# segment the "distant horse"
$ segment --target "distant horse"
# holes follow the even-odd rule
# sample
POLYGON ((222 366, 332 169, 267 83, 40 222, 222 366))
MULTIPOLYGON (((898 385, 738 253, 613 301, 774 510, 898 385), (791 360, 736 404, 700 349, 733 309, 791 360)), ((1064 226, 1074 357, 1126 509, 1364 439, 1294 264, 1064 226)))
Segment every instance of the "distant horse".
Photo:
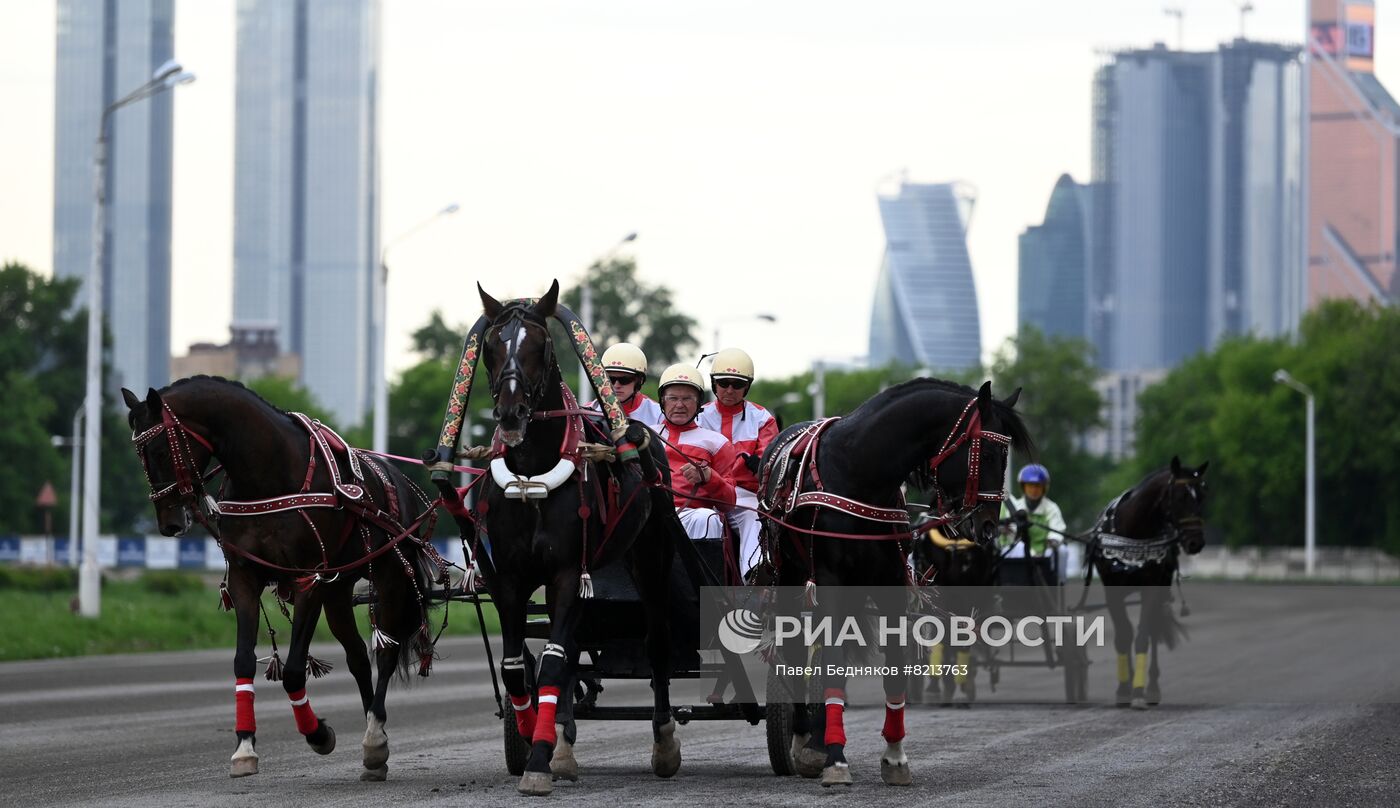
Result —
POLYGON ((147 476, 161 534, 182 536, 197 518, 220 540, 228 565, 224 602, 237 616, 237 649, 234 661, 237 747, 232 757, 230 775, 236 777, 258 773, 254 689, 262 591, 270 584, 293 603, 292 628, 285 667, 274 651, 267 678, 281 678, 299 729, 316 752, 328 755, 335 747, 335 732, 311 707, 305 691, 308 662, 314 676, 323 674, 330 666, 309 657, 308 648, 321 611, 346 652, 347 664, 358 685, 367 724, 363 742, 363 780, 383 780, 387 775, 386 690, 396 667, 402 672, 416 659, 424 676, 433 654, 423 596, 438 571, 419 537, 429 532, 420 527, 404 541, 402 522, 432 512, 427 498, 394 467, 346 446, 333 431, 301 415, 282 412, 239 384, 216 377, 196 376, 148 393, 144 401, 123 388, 132 439, 147 476), (352 587, 359 578, 369 579, 379 600, 372 608, 378 679, 372 682, 369 658, 352 610, 352 587), (227 478, 218 505, 204 488, 211 460, 217 460, 227 478))
MULTIPOLYGON (((993 398, 989 381, 978 390, 937 379, 915 379, 880 392, 847 417, 791 426, 772 442, 763 459, 760 493, 764 511, 798 527, 793 531, 768 521, 769 547, 776 548, 780 585, 807 586, 820 613, 853 614, 862 604, 837 602, 837 587, 876 586, 891 594, 875 606, 885 615, 905 614, 904 588, 910 577, 906 566, 909 526, 901 484, 934 492, 937 517, 948 537, 991 545, 997 537, 1008 446, 1030 447, 1029 434, 1013 409, 1019 390, 1002 402, 993 398), (834 538, 820 533, 850 534, 862 538, 834 538)), ((825 708, 811 718, 806 704, 794 705, 794 764, 805 777, 821 776, 823 786, 851 784, 843 720, 846 676, 825 676, 825 708)), ((880 760, 883 781, 907 786, 913 779, 902 747, 907 676, 898 673, 885 677, 886 721, 882 735, 888 744, 880 760)), ((885 665, 900 671, 905 660, 901 648, 886 648, 885 665)), ((823 648, 826 665, 842 665, 842 647, 823 648)))
POLYGON ((569 661, 576 658, 575 634, 581 613, 580 598, 590 597, 590 571, 626 557, 643 603, 647 624, 646 642, 654 694, 652 769, 661 778, 676 774, 682 759, 669 699, 670 653, 668 594, 675 542, 686 540, 668 493, 654 483, 671 484, 664 449, 643 424, 630 422, 625 440, 640 448, 637 462, 594 463, 577 453, 585 418, 562 380, 548 323, 557 310, 558 282, 538 302, 514 301, 503 304, 479 289, 488 326, 482 339, 481 357, 489 377, 498 437, 488 478, 479 498, 480 527, 489 539, 489 553, 481 553, 486 582, 500 615, 503 648, 501 668, 521 737, 533 740, 518 791, 533 796, 552 792, 551 774, 576 780, 578 770, 556 720, 559 699, 568 697, 569 661), (541 655, 538 673, 538 713, 527 690, 523 645, 529 596, 544 585, 550 613, 550 638, 541 655), (557 743, 563 760, 554 759, 557 743))
POLYGON ((1203 516, 1206 497, 1205 473, 1209 462, 1194 469, 1183 468, 1178 457, 1172 457, 1170 467, 1155 471, 1111 501, 1092 531, 1085 564, 1097 570, 1104 585, 1108 610, 1114 626, 1114 641, 1117 654, 1117 705, 1143 709, 1161 702, 1158 659, 1158 642, 1174 648, 1183 631, 1171 608, 1171 584, 1178 573, 1180 551, 1196 555, 1205 544, 1203 516), (1128 592, 1141 591, 1140 622, 1135 635, 1125 602, 1128 592))

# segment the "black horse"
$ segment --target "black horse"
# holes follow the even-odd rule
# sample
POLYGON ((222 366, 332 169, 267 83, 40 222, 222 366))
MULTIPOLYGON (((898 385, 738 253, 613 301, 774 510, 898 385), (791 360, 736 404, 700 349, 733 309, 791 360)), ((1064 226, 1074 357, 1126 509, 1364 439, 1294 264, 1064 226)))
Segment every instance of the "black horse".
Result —
POLYGON ((148 393, 144 401, 123 388, 134 445, 146 471, 160 530, 166 536, 183 535, 197 518, 219 538, 228 562, 225 604, 237 617, 237 649, 234 661, 237 747, 232 757, 230 775, 236 777, 258 773, 253 699, 262 592, 270 584, 293 603, 292 628, 285 667, 274 651, 267 678, 281 678, 300 731, 317 753, 329 754, 336 744, 333 729, 312 710, 305 692, 308 663, 316 676, 329 668, 307 653, 321 611, 346 652, 347 664, 358 685, 367 726, 363 742, 363 780, 383 780, 387 776, 386 691, 396 667, 402 675, 411 660, 419 661, 424 675, 433 655, 423 594, 438 571, 416 535, 394 541, 403 531, 396 520, 365 517, 365 510, 396 514, 403 521, 432 513, 428 499, 394 467, 346 446, 334 433, 309 420, 279 410, 243 386, 217 377, 197 376, 148 393), (372 680, 369 657, 353 616, 353 584, 366 577, 379 598, 373 607, 378 682, 372 680), (226 476, 217 513, 204 484, 211 460, 217 460, 226 476))
POLYGON ((551 763, 559 743, 554 775, 576 779, 576 765, 555 721, 566 713, 557 702, 569 697, 570 668, 578 653, 574 639, 587 586, 585 574, 626 556, 646 612, 648 657, 653 673, 654 706, 652 768, 657 775, 668 778, 678 772, 681 757, 669 700, 670 648, 668 613, 668 580, 676 539, 685 540, 668 493, 650 483, 669 482, 669 467, 662 447, 643 424, 630 422, 625 439, 641 449, 638 462, 595 463, 572 455, 568 433, 585 428, 561 377, 548 324, 557 307, 558 282, 538 302, 516 301, 503 304, 479 289, 489 327, 484 334, 482 357, 489 376, 499 443, 479 503, 480 527, 489 539, 489 553, 484 553, 485 580, 500 614, 503 646, 502 676, 511 698, 519 734, 533 743, 518 790, 523 794, 542 795, 552 792, 551 763), (550 614, 550 638, 541 655, 538 673, 538 714, 528 692, 523 649, 527 604, 532 593, 544 585, 550 614))
POLYGON ((1205 473, 1209 462, 1192 469, 1183 467, 1178 457, 1173 457, 1170 466, 1153 472, 1112 501, 1095 525, 1087 552, 1087 561, 1097 570, 1104 585, 1108 610, 1114 626, 1114 642, 1117 655, 1117 705, 1142 709, 1160 703, 1158 644, 1174 648, 1184 631, 1171 609, 1171 583, 1179 571, 1179 553, 1196 554, 1205 544, 1203 515, 1206 497, 1205 473), (1136 634, 1127 612, 1126 596, 1135 590, 1141 593, 1140 619, 1136 634))
MULTIPOLYGON (((811 423, 791 426, 775 439, 764 456, 763 500, 770 515, 778 515, 800 528, 791 532, 770 521, 766 527, 770 548, 777 548, 780 585, 804 586, 814 593, 817 614, 854 614, 863 604, 836 602, 852 590, 837 587, 873 586, 888 594, 875 606, 882 615, 905 615, 908 540, 859 540, 820 536, 814 532, 862 535, 909 533, 908 519, 898 514, 904 508, 903 483, 933 492, 944 531, 953 539, 967 539, 990 546, 997 536, 1008 445, 1029 449, 1030 437, 1013 407, 1020 390, 1001 402, 992 397, 990 382, 977 390, 955 383, 926 378, 913 380, 880 392, 848 416, 823 425, 810 467, 793 457, 812 438, 811 423), (845 509, 803 505, 788 495, 820 490, 861 504, 883 522, 857 516, 845 509), (795 491, 784 492, 785 480, 796 465, 795 491)), ((844 753, 845 676, 827 675, 823 683, 826 707, 812 716, 806 704, 794 705, 794 761, 798 772, 808 777, 821 776, 823 785, 850 784, 851 778, 844 753)), ((885 783, 904 785, 913 781, 902 747, 907 676, 899 673, 884 678, 887 707, 881 770, 885 783)), ((887 647, 885 665, 900 671, 904 663, 902 648, 887 647)), ((823 648, 824 663, 840 666, 844 660, 842 647, 823 648)), ((784 654, 801 653, 789 644, 784 654)), ((789 664, 800 665, 806 661, 789 658, 789 664)))

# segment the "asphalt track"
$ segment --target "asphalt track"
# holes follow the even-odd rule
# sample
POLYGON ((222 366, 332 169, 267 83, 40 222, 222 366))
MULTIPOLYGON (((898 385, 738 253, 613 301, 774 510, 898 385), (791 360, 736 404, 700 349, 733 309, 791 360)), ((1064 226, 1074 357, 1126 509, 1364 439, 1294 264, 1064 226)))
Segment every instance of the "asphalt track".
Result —
MULTIPOLYGON (((813 782, 770 774, 762 728, 736 722, 694 722, 680 729, 685 761, 678 777, 662 781, 648 772, 650 733, 644 722, 586 722, 580 724, 580 782, 557 784, 552 800, 587 806, 719 804, 750 805, 872 804, 1009 805, 1398 805, 1400 795, 1400 588, 1311 588, 1197 584, 1190 587, 1192 639, 1163 660, 1165 704, 1144 713, 1105 704, 1112 687, 1111 648, 1095 651, 1088 705, 1053 704, 1062 688, 1059 673, 1043 668, 1005 669, 996 694, 982 680, 977 703, 968 708, 910 707, 907 746, 916 778, 912 789, 887 788, 878 779, 880 709, 853 705, 847 716, 848 750, 856 783, 849 791, 829 793, 813 782)), ((0 665, 0 803, 7 805, 271 806, 321 804, 499 805, 524 803, 504 766, 494 700, 480 643, 445 642, 432 677, 391 691, 389 781, 359 783, 360 705, 343 665, 311 686, 312 704, 338 729, 339 748, 327 758, 315 755, 297 735, 279 684, 258 680, 260 775, 235 780, 226 776, 232 745, 231 651, 109 656, 0 665)), ((602 695, 605 703, 648 703, 645 683, 615 683, 602 695)), ((675 702, 696 701, 698 685, 682 681, 675 686, 675 702)), ((320 648, 317 655, 338 661, 338 648, 320 648)))

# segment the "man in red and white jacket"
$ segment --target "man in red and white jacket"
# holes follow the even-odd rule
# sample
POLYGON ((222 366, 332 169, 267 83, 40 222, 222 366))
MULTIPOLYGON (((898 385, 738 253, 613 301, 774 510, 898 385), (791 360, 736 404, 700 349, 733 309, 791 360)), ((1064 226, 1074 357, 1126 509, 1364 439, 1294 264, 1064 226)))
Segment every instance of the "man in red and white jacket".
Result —
MULTIPOLYGON (((644 353, 635 345, 623 342, 613 345, 604 352, 601 361, 608 380, 623 411, 628 417, 654 429, 659 429, 663 418, 660 406, 639 390, 646 380, 648 363, 644 353)), ((588 404, 589 408, 601 410, 601 403, 596 400, 588 404)))
POLYGON ((659 388, 664 416, 660 432, 667 442, 666 451, 671 471, 671 486, 678 493, 674 497, 675 507, 688 536, 693 539, 723 537, 723 514, 731 509, 735 501, 734 468, 740 464, 733 448, 725 436, 696 424, 702 392, 700 371, 688 365, 674 364, 663 373, 659 388))
POLYGON ((756 511, 757 469, 764 452, 779 432, 777 421, 767 409, 746 399, 754 377, 753 361, 747 353, 737 348, 727 348, 715 355, 711 373, 711 384, 716 400, 704 409, 697 420, 701 426, 720 433, 732 443, 740 462, 735 470, 736 504, 745 507, 734 509, 727 514, 729 525, 739 536, 739 557, 741 573, 746 576, 751 568, 761 561, 759 545, 760 523, 756 511))

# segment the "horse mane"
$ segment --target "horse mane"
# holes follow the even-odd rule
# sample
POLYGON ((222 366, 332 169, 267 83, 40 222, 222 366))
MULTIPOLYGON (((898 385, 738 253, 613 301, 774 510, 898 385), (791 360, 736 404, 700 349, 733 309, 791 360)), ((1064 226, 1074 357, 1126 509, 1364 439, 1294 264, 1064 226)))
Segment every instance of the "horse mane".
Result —
POLYGON ((194 376, 179 379, 162 388, 158 392, 162 394, 173 389, 180 388, 198 382, 213 382, 234 387, 250 395, 263 404, 281 414, 288 415, 287 411, 283 410, 265 399, 259 394, 239 381, 215 375, 198 374, 194 376))
MULTIPOLYGON (((868 400, 852 413, 852 417, 862 413, 869 408, 872 413, 914 395, 931 392, 949 393, 970 399, 976 397, 979 391, 961 383, 930 377, 919 377, 890 387, 868 400)), ((999 429, 1010 437, 1014 447, 1034 456, 1035 446, 1024 420, 1018 412, 993 396, 991 400, 991 408, 999 423, 999 429)), ((910 487, 928 491, 934 484, 932 473, 924 463, 910 474, 908 480, 910 487)))

